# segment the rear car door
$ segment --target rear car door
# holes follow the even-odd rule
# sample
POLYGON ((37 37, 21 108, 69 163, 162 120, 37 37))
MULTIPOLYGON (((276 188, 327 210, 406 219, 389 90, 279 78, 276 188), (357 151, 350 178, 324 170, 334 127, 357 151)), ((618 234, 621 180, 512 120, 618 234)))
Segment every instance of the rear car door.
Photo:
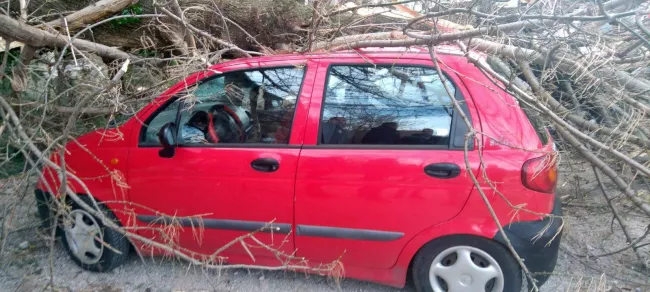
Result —
MULTIPOLYGON (((292 234, 295 175, 300 147, 303 139, 305 119, 309 96, 301 96, 301 85, 309 70, 304 61, 251 62, 218 69, 225 71, 203 79, 176 94, 167 104, 163 105, 145 121, 141 131, 133 134, 138 144, 130 153, 129 166, 130 197, 137 207, 137 222, 142 225, 160 223, 163 216, 185 217, 200 216, 202 221, 182 217, 178 222, 184 229, 174 234, 151 234, 160 241, 168 241, 175 235, 182 247, 210 254, 238 237, 259 229, 272 222, 273 230, 268 229, 254 236, 263 243, 286 252, 294 252, 292 234), (161 148, 157 138, 158 129, 169 121, 179 125, 177 136, 178 145, 173 156, 168 158, 158 155, 161 148), (208 127, 200 117, 209 117, 208 127), (211 133, 216 133, 217 139, 211 139, 211 133)), ((227 255, 231 262, 249 261, 248 252, 238 243, 219 255, 227 255)), ((245 240, 249 245, 249 251, 257 255, 273 255, 251 240, 245 240)), ((311 84, 302 87, 303 92, 311 93, 311 84)))
MULTIPOLYGON (((340 258, 345 266, 385 269, 393 266, 406 243, 421 231, 452 218, 461 211, 473 188, 471 180, 465 171, 464 138, 467 128, 453 108, 451 100, 430 60, 420 59, 372 59, 373 64, 364 63, 364 59, 322 59, 318 67, 317 78, 313 93, 304 145, 298 163, 296 183, 296 245, 299 256, 318 262, 328 262, 340 258)), ((475 116, 470 97, 455 74, 447 74, 449 86, 470 117, 475 116)), ((469 154, 473 172, 477 174, 478 162, 473 143, 470 143, 469 154)), ((478 121, 473 120, 475 127, 480 130, 478 121)))

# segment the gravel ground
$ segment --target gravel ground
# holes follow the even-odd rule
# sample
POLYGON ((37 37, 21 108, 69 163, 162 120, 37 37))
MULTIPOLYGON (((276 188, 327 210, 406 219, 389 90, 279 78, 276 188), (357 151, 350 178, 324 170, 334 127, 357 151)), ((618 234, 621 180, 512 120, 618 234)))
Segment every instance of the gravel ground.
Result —
MULTIPOLYGON (((133 254, 125 265, 111 272, 101 274, 87 272, 79 268, 70 260, 60 244, 56 243, 51 250, 44 235, 34 227, 37 223, 36 208, 31 194, 20 200, 22 192, 8 191, 7 184, 16 183, 16 179, 0 181, 0 212, 0 222, 7 226, 8 235, 4 237, 0 262, 0 291, 39 291, 48 285, 52 275, 54 290, 65 291, 272 291, 414 291, 413 288, 398 289, 345 278, 338 286, 331 278, 292 272, 279 272, 232 270, 221 274, 190 267, 172 259, 148 258, 143 262, 133 254)), ((611 216, 604 204, 597 199, 600 195, 592 180, 576 177, 564 178, 559 190, 559 194, 572 194, 580 199, 571 200, 565 208, 565 234, 562 240, 562 249, 555 273, 543 287, 541 291, 650 291, 650 273, 638 271, 636 256, 630 250, 613 256, 598 258, 579 257, 578 254, 598 254, 625 246, 619 226, 610 231, 611 216)), ((626 211, 625 216, 634 234, 641 235, 649 222, 631 211, 626 211)), ((650 257, 650 245, 642 249, 650 257)))

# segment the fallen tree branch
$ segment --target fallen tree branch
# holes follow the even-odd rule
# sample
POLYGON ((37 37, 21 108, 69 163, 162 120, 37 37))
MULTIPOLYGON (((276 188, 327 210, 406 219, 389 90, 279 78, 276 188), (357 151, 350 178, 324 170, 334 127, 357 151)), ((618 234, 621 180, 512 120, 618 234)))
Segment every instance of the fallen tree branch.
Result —
POLYGON ((642 16, 641 18, 638 14, 635 18, 635 23, 640 30, 644 33, 646 37, 650 38, 650 31, 642 22, 642 16))
MULTIPOLYGON (((75 31, 89 24, 92 24, 99 20, 123 10, 129 6, 138 2, 138 0, 100 0, 70 14, 63 17, 67 20, 67 26, 70 31, 75 31)), ((60 18, 37 26, 37 28, 48 30, 57 30, 63 33, 65 26, 64 19, 60 18)))
MULTIPOLYGON (((260 53, 246 51, 231 43, 213 36, 207 32, 203 31, 188 23, 186 23, 188 29, 226 48, 228 48, 236 52, 242 56, 247 57, 251 57, 251 54, 264 55, 260 53)), ((158 7, 163 13, 179 22, 184 22, 180 18, 164 7, 158 6, 158 7)))
MULTIPOLYGON (((56 35, 25 24, 22 24, 15 20, 5 15, 0 15, 0 36, 6 37, 26 44, 35 47, 55 47, 62 48, 68 44, 67 38, 63 35, 56 35)), ((71 44, 77 48, 86 51, 93 52, 103 57, 110 59, 139 59, 137 56, 129 54, 118 49, 104 45, 80 39, 72 39, 71 44)))
MULTIPOLYGON (((352 49, 366 47, 405 47, 417 45, 436 45, 445 42, 482 36, 496 35, 502 33, 537 27, 541 26, 552 27, 557 25, 557 20, 543 19, 539 20, 526 20, 492 26, 486 26, 464 31, 431 35, 408 32, 409 24, 401 32, 410 38, 402 40, 361 40, 352 42, 342 46, 335 46, 331 50, 352 49)), ((608 1, 611 7, 616 7, 625 4, 625 1, 619 0, 608 1)), ((624 17, 625 15, 616 14, 615 17, 624 17)), ((576 17, 580 14, 577 13, 572 16, 576 17)), ((412 20, 411 24, 416 23, 412 20)), ((567 20, 563 22, 571 22, 567 20)))
MULTIPOLYGON (((542 65, 546 63, 545 55, 541 52, 516 46, 501 44, 481 39, 473 39, 467 43, 472 49, 490 54, 496 54, 511 58, 520 61, 524 61, 542 65)), ((562 71, 567 72, 579 72, 580 78, 587 78, 591 84, 597 85, 601 85, 605 91, 615 96, 621 93, 614 89, 601 79, 593 75, 589 69, 568 58, 562 58, 554 60, 562 71)), ((639 101, 624 94, 622 100, 647 112, 650 112, 650 106, 639 102, 639 101)), ((632 86, 632 83, 627 82, 625 87, 632 86)))
POLYGON ((0 80, 2 80, 5 76, 5 74, 4 74, 8 59, 10 52, 10 48, 11 40, 8 39, 4 39, 5 43, 4 45, 5 51, 4 51, 2 60, 0 63, 0 80))
POLYGON ((454 8, 438 12, 429 13, 412 20, 405 26, 404 31, 411 28, 412 26, 425 19, 435 19, 444 16, 448 16, 456 14, 467 14, 483 18, 487 21, 495 22, 508 21, 540 20, 549 20, 559 22, 588 21, 599 21, 616 19, 633 15, 637 12, 633 11, 628 11, 612 15, 583 16, 575 15, 542 15, 520 14, 512 14, 504 16, 496 16, 492 14, 483 13, 472 9, 462 8, 454 8))
MULTIPOLYGON (((553 112, 544 108, 540 103, 533 100, 527 100, 527 102, 531 102, 556 124, 569 130, 572 134, 593 145, 610 153, 646 175, 650 177, 650 169, 641 164, 610 146, 603 144, 603 143, 592 138, 572 127, 553 112)), ((527 82, 531 87, 536 95, 540 96, 544 96, 547 101, 553 99, 550 94, 543 89, 541 87, 530 67, 527 62, 520 62, 520 67, 522 70, 527 82)))
POLYGON ((406 0, 404 1, 394 1, 386 3, 365 4, 347 8, 337 10, 323 16, 323 18, 327 18, 341 14, 358 10, 360 9, 369 8, 384 7, 410 3, 419 1, 421 0, 406 0))
MULTIPOLYGON (((647 226, 645 231, 642 235, 631 241, 629 241, 629 244, 623 247, 613 251, 602 254, 592 255, 589 256, 592 257, 603 257, 613 255, 624 251, 630 248, 634 249, 636 253, 637 249, 638 250, 635 246, 640 242, 647 237, 648 234, 650 234, 650 226, 647 226)), ((647 267, 648 263, 644 261, 640 262, 645 266, 647 267)))
MULTIPOLYGON (((588 161, 605 173, 624 193, 627 197, 645 213, 650 216, 650 206, 639 198, 634 190, 632 190, 624 180, 607 164, 586 148, 575 136, 579 136, 584 140, 603 150, 613 153, 611 147, 604 145, 574 128, 523 90, 511 84, 506 90, 511 89, 516 97, 523 102, 529 104, 543 113, 553 122, 557 124, 556 131, 588 161)), ((508 80, 483 63, 475 56, 467 53, 466 57, 469 61, 503 84, 509 84, 508 80)), ((633 164, 642 169, 644 173, 650 172, 647 167, 641 165, 632 159, 616 151, 619 158, 626 162, 633 161, 633 164)))
POLYGON ((635 245, 646 237, 650 231, 650 226, 646 227, 646 232, 635 240, 632 239, 632 236, 625 222, 617 210, 613 205, 612 200, 607 192, 600 174, 595 166, 591 166, 598 184, 602 192, 604 197, 610 208, 614 217, 618 222, 629 245, 616 251, 614 251, 599 255, 595 255, 595 257, 599 257, 612 255, 623 251, 631 247, 637 256, 639 260, 646 268, 650 268, 646 262, 642 253, 635 245))
MULTIPOLYGON (((115 112, 115 110, 110 108, 101 108, 87 107, 83 107, 79 112, 79 113, 84 114, 110 114, 115 112)), ((56 112, 67 114, 70 114, 75 112, 74 107, 58 106, 50 106, 48 107, 56 112)))
MULTIPOLYGON (((171 0, 165 4, 171 8, 170 12, 175 13, 173 14, 179 18, 172 18, 172 25, 166 29, 159 29, 160 31, 164 31, 170 41, 181 51, 183 55, 196 54, 196 42, 193 35, 190 31, 187 26, 188 23, 180 6, 177 0, 171 0)), ((153 2, 156 6, 159 3, 153 2)))
POLYGON ((582 144, 582 143, 566 131, 559 126, 556 130, 559 135, 567 142, 577 150, 581 155, 584 158, 594 166, 601 170, 606 175, 619 187, 627 197, 631 201, 642 211, 648 216, 650 216, 650 206, 638 197, 636 192, 632 189, 629 186, 610 166, 599 158, 582 144))

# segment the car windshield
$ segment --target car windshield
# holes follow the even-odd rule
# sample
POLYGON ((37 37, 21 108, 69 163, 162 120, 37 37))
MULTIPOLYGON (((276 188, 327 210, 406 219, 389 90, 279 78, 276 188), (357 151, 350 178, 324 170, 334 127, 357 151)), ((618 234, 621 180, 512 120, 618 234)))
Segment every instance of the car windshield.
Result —
POLYGON ((262 88, 267 99, 274 101, 276 105, 283 101, 296 101, 299 89, 295 82, 295 74, 302 74, 302 70, 295 70, 291 68, 279 68, 274 70, 257 71, 235 72, 205 81, 195 88, 192 93, 198 100, 207 101, 220 101, 237 104, 246 102, 243 96, 243 91, 255 88, 262 88), (240 100, 230 100, 233 96, 237 99, 238 95, 240 100))

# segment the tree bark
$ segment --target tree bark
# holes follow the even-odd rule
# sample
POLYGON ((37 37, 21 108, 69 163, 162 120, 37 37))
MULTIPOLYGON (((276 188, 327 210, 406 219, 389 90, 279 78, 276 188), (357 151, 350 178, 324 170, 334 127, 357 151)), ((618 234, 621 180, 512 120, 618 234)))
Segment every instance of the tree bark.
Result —
MULTIPOLYGON (((68 30, 73 31, 77 30, 86 25, 95 23, 98 20, 114 14, 123 10, 129 6, 138 2, 138 0, 100 0, 93 4, 64 17, 67 21, 68 30)), ((46 29, 50 27, 60 31, 64 31, 65 27, 63 19, 57 19, 39 26, 39 28, 46 29)))
MULTIPOLYGON (((0 35, 7 36, 11 39, 22 42, 28 45, 36 47, 55 47, 62 48, 68 43, 68 39, 63 35, 56 35, 25 24, 22 24, 8 16, 4 15, 0 15, 0 35)), ((130 59, 135 60, 139 59, 138 57, 124 52, 118 49, 104 45, 80 39, 72 39, 72 45, 77 49, 93 52, 105 58, 112 59, 130 59)))

